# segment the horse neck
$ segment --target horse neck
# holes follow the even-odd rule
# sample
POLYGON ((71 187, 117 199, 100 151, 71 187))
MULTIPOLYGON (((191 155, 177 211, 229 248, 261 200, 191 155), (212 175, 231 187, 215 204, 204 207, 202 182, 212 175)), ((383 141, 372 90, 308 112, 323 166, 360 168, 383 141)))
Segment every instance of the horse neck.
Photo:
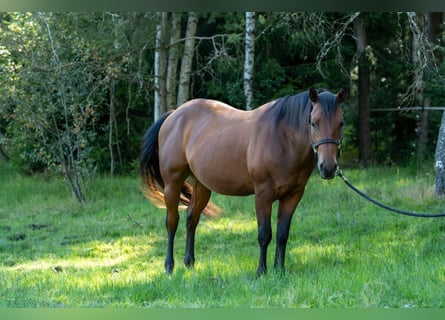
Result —
POLYGON ((301 162, 311 161, 316 158, 314 158, 314 154, 309 138, 308 131, 302 128, 298 128, 294 127, 282 120, 276 128, 277 134, 279 135, 281 144, 287 147, 287 151, 294 159, 298 159, 300 163, 301 162))
POLYGON ((286 154, 287 161, 295 161, 295 165, 300 166, 301 164, 314 162, 315 157, 309 139, 307 126, 301 127, 303 126, 297 127, 287 122, 284 118, 276 122, 274 117, 273 102, 270 102, 254 110, 255 112, 255 118, 254 122, 256 123, 252 132, 255 136, 261 131, 264 139, 268 138, 270 146, 274 152, 286 154))

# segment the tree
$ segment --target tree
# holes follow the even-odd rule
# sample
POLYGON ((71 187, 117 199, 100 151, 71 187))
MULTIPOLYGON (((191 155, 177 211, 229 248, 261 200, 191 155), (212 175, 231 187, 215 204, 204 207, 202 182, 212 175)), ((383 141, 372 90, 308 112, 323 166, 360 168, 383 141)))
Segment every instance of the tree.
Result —
POLYGON ((244 74, 244 93, 246 100, 246 110, 252 110, 253 90, 252 86, 253 80, 254 61, 255 41, 255 12, 245 12, 245 25, 246 23, 245 32, 245 51, 244 74))
POLYGON ((437 143, 435 155, 435 165, 436 177, 435 192, 437 196, 445 196, 445 112, 444 110, 442 117, 441 125, 439 130, 437 143))
MULTIPOLYGON (((221 100, 239 108, 252 107, 315 85, 333 90, 348 85, 351 93, 345 108, 346 155, 353 161, 357 158, 359 130, 368 131, 359 121, 358 107, 367 104, 370 109, 412 105, 417 79, 423 79, 423 99, 418 104, 442 105, 443 80, 436 70, 445 67, 439 58, 444 45, 439 41, 428 40, 428 21, 440 14, 388 13, 255 13, 253 21, 244 13, 146 13, 46 13, 40 14, 0 13, 0 126, 0 147, 16 165, 28 172, 50 169, 65 174, 63 167, 71 162, 88 177, 98 170, 115 174, 132 170, 139 153, 141 135, 153 118, 155 102, 159 114, 175 107, 192 97, 203 97, 221 100), (435 53, 431 63, 424 64, 430 51, 435 53), (258 63, 253 66, 248 47, 258 63), (249 22, 254 23, 254 32, 249 32, 249 22)), ((418 146, 422 144, 415 131, 416 127, 425 128, 419 132, 428 133, 431 140, 442 119, 432 111, 420 121, 413 112, 370 113, 369 121, 370 147, 363 147, 375 160, 387 163, 412 162, 418 146)), ((428 143, 425 155, 434 155, 435 143, 428 143)), ((439 27, 434 33, 443 36, 442 32, 439 27)), ((433 22, 429 26, 442 24, 433 22)))
MULTIPOLYGON (((435 188, 435 192, 437 196, 445 196, 445 110, 442 115, 441 122, 436 145, 435 160, 436 181, 435 188)), ((429 14, 429 29, 428 33, 430 42, 433 44, 433 48, 437 46, 437 40, 442 32, 443 13, 434 12, 429 14)), ((442 52, 439 52, 436 58, 438 62, 443 63, 443 57, 442 52)), ((440 87, 440 92, 442 91, 443 85, 443 81, 440 87)))
POLYGON ((370 103, 369 99, 370 91, 370 67, 369 56, 371 48, 368 45, 367 33, 363 22, 362 13, 354 21, 354 29, 356 38, 358 69, 358 84, 359 104, 358 137, 359 161, 364 165, 368 165, 372 159, 370 119, 370 103))
POLYGON ((43 170, 60 173, 67 182, 75 198, 80 202, 88 199, 88 181, 99 167, 114 173, 117 163, 114 158, 119 159, 119 164, 131 166, 130 161, 135 158, 140 141, 140 130, 136 128, 142 122, 145 127, 146 122, 132 116, 134 111, 143 114, 146 91, 149 87, 148 66, 141 57, 147 53, 145 48, 154 47, 154 39, 147 39, 148 30, 154 31, 151 14, 71 13, 66 14, 54 13, 11 13, 7 25, 2 27, 0 53, 0 77, 2 85, 0 89, 0 117, 2 136, 0 143, 7 146, 8 154, 17 166, 30 173, 43 170), (134 105, 141 106, 137 111, 134 105), (144 71, 148 76, 141 76, 144 71))
POLYGON ((24 25, 18 25, 27 36, 33 36, 35 40, 27 44, 22 41, 21 46, 27 51, 20 53, 25 55, 21 65, 16 65, 20 78, 19 86, 23 86, 26 90, 18 92, 10 97, 14 103, 13 116, 17 122, 12 130, 21 130, 22 134, 16 137, 16 142, 26 143, 33 143, 38 152, 29 154, 47 165, 54 167, 61 172, 66 179, 76 200, 82 202, 86 200, 85 189, 85 179, 92 174, 94 163, 90 162, 92 149, 90 143, 94 138, 94 134, 88 129, 95 117, 94 100, 85 100, 79 92, 84 91, 87 96, 92 93, 88 77, 91 71, 86 68, 78 68, 67 60, 68 55, 75 54, 73 45, 69 43, 71 35, 65 36, 62 31, 64 26, 61 24, 56 27, 52 24, 54 18, 53 14, 36 14, 27 19, 19 20, 24 25))
POLYGON ((165 42, 165 37, 167 25, 167 12, 158 12, 158 22, 156 28, 156 45, 154 57, 154 120, 157 121, 161 114, 165 113, 167 104, 166 97, 166 62, 167 56, 165 42))
POLYGON ((177 101, 178 106, 186 102, 189 98, 190 82, 195 45, 195 37, 197 29, 197 22, 198 20, 196 14, 193 12, 189 12, 188 16, 185 41, 184 42, 184 50, 181 63, 179 83, 177 101))
POLYGON ((414 105, 426 107, 422 111, 417 130, 418 134, 417 145, 417 163, 419 164, 423 162, 426 155, 426 151, 428 142, 428 122, 429 112, 428 108, 431 104, 431 97, 424 94, 425 88, 426 75, 425 71, 433 68, 434 63, 434 57, 432 47, 441 31, 441 13, 419 13, 409 12, 407 14, 409 18, 413 46, 412 51, 412 61, 416 71, 414 74, 414 105))
POLYGON ((166 103, 167 111, 176 108, 177 96, 176 94, 177 90, 177 72, 179 56, 178 51, 178 42, 180 35, 181 28, 180 27, 181 17, 181 13, 171 12, 171 22, 170 41, 168 55, 168 61, 166 83, 166 103))

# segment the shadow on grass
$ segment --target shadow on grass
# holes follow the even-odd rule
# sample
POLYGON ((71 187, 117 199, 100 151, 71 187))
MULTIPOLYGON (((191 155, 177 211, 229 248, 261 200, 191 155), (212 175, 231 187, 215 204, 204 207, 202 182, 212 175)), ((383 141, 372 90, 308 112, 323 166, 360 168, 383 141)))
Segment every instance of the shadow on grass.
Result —
POLYGON ((85 206, 67 205, 57 202, 41 202, 45 197, 45 190, 37 199, 28 194, 30 205, 20 204, 10 210, 0 209, 0 301, 2 306, 78 306, 213 307, 275 307, 371 306, 376 307, 409 305, 418 306, 442 306, 445 299, 442 288, 445 283, 445 269, 442 264, 445 254, 444 222, 421 221, 391 216, 366 206, 359 200, 331 187, 310 186, 293 219, 287 253, 286 272, 283 276, 272 272, 275 239, 271 242, 268 255, 269 275, 257 279, 255 274, 258 252, 256 222, 251 198, 215 197, 227 213, 215 221, 203 218, 198 227, 196 239, 196 264, 193 270, 186 269, 182 263, 185 246, 185 218, 182 212, 175 244, 176 269, 171 276, 165 275, 163 265, 166 250, 165 211, 153 208, 137 191, 127 192, 133 182, 125 181, 122 187, 117 179, 102 192, 97 201, 85 206), (56 205, 54 209, 41 209, 49 203, 56 205))

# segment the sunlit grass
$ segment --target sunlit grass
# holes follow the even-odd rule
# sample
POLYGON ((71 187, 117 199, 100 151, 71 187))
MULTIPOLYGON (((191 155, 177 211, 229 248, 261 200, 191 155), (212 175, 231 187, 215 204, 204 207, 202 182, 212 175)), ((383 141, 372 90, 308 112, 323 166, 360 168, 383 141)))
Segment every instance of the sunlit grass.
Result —
MULTIPOLYGON (((213 194, 212 200, 225 211, 218 219, 202 218, 197 230, 194 268, 189 270, 182 263, 185 246, 185 218, 182 212, 175 245, 176 270, 170 277, 164 274, 164 261, 166 248, 165 213, 149 204, 140 191, 137 177, 96 178, 94 192, 89 203, 80 205, 74 202, 63 181, 55 178, 31 177, 20 175, 3 163, 0 167, 1 185, 0 206, 0 306, 29 307, 96 307, 109 306, 132 307, 419 307, 445 307, 445 265, 445 219, 429 220, 398 216, 375 207, 348 190, 340 179, 325 181, 314 175, 293 218, 286 259, 286 274, 276 273, 272 269, 275 241, 271 243, 268 256, 269 274, 259 278, 255 275, 258 259, 257 228, 252 197, 227 197, 213 194)), ((419 211, 443 211, 443 199, 437 199, 432 192, 433 176, 426 174, 412 174, 409 169, 373 168, 365 170, 345 170, 344 175, 361 189, 390 204, 419 211)), ((274 235, 276 219, 275 213, 272 218, 274 235)))

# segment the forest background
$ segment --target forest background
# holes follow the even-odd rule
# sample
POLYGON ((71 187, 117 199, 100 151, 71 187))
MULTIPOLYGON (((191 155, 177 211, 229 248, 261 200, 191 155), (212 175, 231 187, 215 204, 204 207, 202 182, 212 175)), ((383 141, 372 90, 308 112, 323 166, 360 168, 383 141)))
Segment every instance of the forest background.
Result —
POLYGON ((443 13, 321 13, 282 13, 278 12, 216 13, 130 12, 46 13, 0 12, 0 154, 20 171, 30 173, 63 174, 75 198, 80 202, 88 200, 87 181, 97 173, 113 175, 133 172, 138 166, 141 139, 146 128, 162 113, 175 108, 188 99, 201 97, 220 100, 241 109, 252 109, 279 97, 295 94, 312 86, 326 88, 334 92, 345 86, 351 93, 344 108, 346 124, 342 163, 349 165, 367 166, 371 164, 429 166, 436 167, 436 194, 445 194, 445 125, 444 106, 443 13))

